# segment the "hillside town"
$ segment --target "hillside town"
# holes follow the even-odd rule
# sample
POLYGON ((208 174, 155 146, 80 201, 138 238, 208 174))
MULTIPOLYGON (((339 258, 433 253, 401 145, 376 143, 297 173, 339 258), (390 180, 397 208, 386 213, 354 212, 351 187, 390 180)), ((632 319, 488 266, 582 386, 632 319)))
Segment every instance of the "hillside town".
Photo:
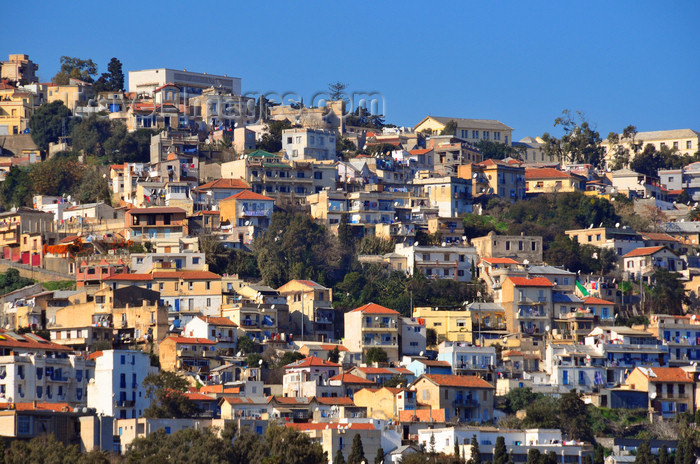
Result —
POLYGON ((61 57, 61 71, 47 83, 38 79, 39 66, 27 54, 10 54, 0 67, 0 433, 7 447, 40 439, 123 462, 157 462, 153 449, 201 441, 204 450, 235 453, 240 462, 293 462, 292 457, 263 461, 266 452, 285 446, 309 463, 630 464, 691 464, 700 458, 700 196, 700 131, 681 127, 639 132, 632 124, 601 136, 583 114, 565 110, 556 121, 561 137, 543 131, 515 141, 505 113, 500 120, 480 119, 478 114, 426 115, 412 127, 397 127, 337 81, 307 103, 284 96, 244 94, 241 77, 167 68, 124 70, 116 57, 100 76, 91 60, 61 57))

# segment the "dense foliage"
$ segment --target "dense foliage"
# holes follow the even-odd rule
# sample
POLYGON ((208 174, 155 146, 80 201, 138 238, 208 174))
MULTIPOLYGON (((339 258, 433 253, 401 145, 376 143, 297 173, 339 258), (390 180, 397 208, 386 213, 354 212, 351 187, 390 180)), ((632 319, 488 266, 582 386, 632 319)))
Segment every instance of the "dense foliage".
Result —
POLYGON ((27 286, 31 285, 35 282, 31 279, 20 276, 19 271, 13 268, 9 268, 6 273, 0 274, 0 295, 4 295, 11 292, 27 286))
POLYGON ((146 388, 146 394, 153 397, 154 401, 144 412, 144 417, 149 418, 177 418, 190 417, 197 412, 197 408, 195 404, 189 400, 185 394, 189 390, 189 385, 186 379, 176 372, 162 370, 155 374, 149 374, 144 381, 144 385, 146 388))

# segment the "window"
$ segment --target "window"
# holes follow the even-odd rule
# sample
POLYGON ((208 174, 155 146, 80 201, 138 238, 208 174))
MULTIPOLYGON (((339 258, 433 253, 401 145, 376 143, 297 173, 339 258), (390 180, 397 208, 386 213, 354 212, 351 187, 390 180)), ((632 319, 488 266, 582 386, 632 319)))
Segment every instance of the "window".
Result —
POLYGON ((309 136, 309 144, 315 144, 315 137, 313 136, 309 136))
POLYGON ((692 141, 686 141, 686 149, 691 149, 692 147, 692 141))
POLYGON ((501 133, 499 132, 494 132, 494 140, 500 141, 501 139, 501 133))
POLYGON ((475 139, 479 139, 479 131, 477 130, 472 130, 472 138, 475 139))
POLYGON ((531 244, 531 247, 532 251, 536 251, 537 247, 537 243, 533 241, 531 244))
POLYGON ((293 138, 291 137, 287 137, 287 144, 292 144, 293 138))
POLYGON ((191 291, 194 289, 194 282, 190 281, 189 283, 188 281, 188 290, 191 291))
POLYGON ((674 143, 673 141, 673 147, 674 149, 678 149, 679 147, 679 142, 675 141, 674 143))
POLYGON ((487 131, 483 131, 483 139, 485 140, 489 140, 490 136, 489 138, 489 132, 487 131))
POLYGON ((199 264, 200 262, 200 258, 198 257, 193 257, 192 260, 192 264, 195 265, 199 264))

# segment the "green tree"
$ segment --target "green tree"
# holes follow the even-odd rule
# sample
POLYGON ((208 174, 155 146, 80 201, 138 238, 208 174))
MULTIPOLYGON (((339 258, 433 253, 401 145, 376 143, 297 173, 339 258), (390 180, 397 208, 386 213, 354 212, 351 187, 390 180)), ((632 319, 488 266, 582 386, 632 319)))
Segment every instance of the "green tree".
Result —
POLYGON ((581 395, 574 390, 572 390, 561 396, 559 403, 559 417, 560 427, 563 433, 566 433, 569 438, 578 440, 593 441, 593 435, 590 426, 590 422, 588 412, 588 408, 581 398, 581 395))
POLYGON ((0 185, 0 205, 4 210, 8 210, 13 207, 27 206, 31 205, 32 197, 32 186, 29 174, 29 169, 22 167, 12 166, 6 176, 4 181, 0 185))
POLYGON ((470 457, 467 461, 467 464, 481 464, 482 462, 481 455, 478 442, 476 435, 473 435, 471 442, 471 453, 470 457))
POLYGON ((540 451, 536 448, 530 448, 528 452, 527 459, 527 464, 540 464, 540 459, 541 455, 540 451))
POLYGON ((120 91, 124 90, 124 74, 122 70, 122 63, 115 57, 113 57, 108 64, 107 73, 102 73, 98 80, 95 83, 92 90, 96 93, 103 91, 120 91))
POLYGON ((364 453, 363 446, 361 438, 359 434, 355 434, 353 438, 351 449, 347 460, 347 464, 362 464, 366 459, 364 453))
POLYGON ((506 464, 508 460, 507 450, 506 448, 505 441, 503 436, 498 436, 494 447, 493 458, 493 464, 506 464))
POLYGON ((261 139, 258 143, 258 148, 271 153, 276 153, 282 150, 282 131, 293 127, 287 119, 279 121, 269 121, 267 124, 267 131, 263 135, 261 139))
POLYGON ((658 455, 658 464, 672 464, 671 461, 670 457, 668 453, 668 450, 666 445, 664 445, 660 447, 658 455))
POLYGON ((457 128, 457 123, 453 120, 449 120, 445 125, 442 130, 440 134, 441 135, 455 136, 457 128))
POLYGON ((340 357, 340 352, 338 346, 335 346, 328 354, 328 361, 334 363, 339 363, 340 357))
MULTIPOLYGON (((591 456, 587 454, 588 455, 585 455, 583 460, 583 464, 593 464, 591 456)), ((556 464, 556 460, 555 459, 555 464, 556 464)))
POLYGON ((513 413, 526 408, 542 396, 541 394, 534 393, 530 387, 521 387, 519 388, 511 389, 505 396, 505 408, 506 412, 513 413))
POLYGON ((275 211, 272 216, 270 226, 267 232, 254 240, 253 249, 263 281, 268 285, 276 288, 293 279, 307 279, 316 281, 323 285, 332 285, 346 266, 347 250, 342 250, 336 237, 329 233, 325 226, 317 223, 304 213, 290 214, 275 211))
POLYGON ((555 118, 554 127, 560 126, 565 133, 559 140, 548 133, 543 134, 542 138, 545 142, 543 150, 547 155, 566 163, 587 163, 601 168, 604 162, 600 136, 586 119, 583 113, 579 112, 574 113, 569 110, 564 110, 561 117, 555 118))
POLYGON ((90 83, 94 82, 94 77, 97 73, 97 66, 91 59, 85 60, 74 57, 62 56, 60 60, 61 64, 60 70, 52 79, 53 83, 61 85, 68 85, 71 78, 90 83))
POLYGON ((190 417, 197 412, 198 409, 195 403, 189 400, 186 395, 189 387, 187 380, 176 372, 162 370, 156 374, 150 374, 145 378, 143 383, 146 388, 147 395, 153 396, 154 400, 150 406, 144 411, 144 417, 151 418, 179 418, 190 417))
POLYGON ((654 284, 649 292, 649 297, 647 301, 651 312, 655 313, 675 315, 683 315, 683 303, 687 301, 687 297, 685 293, 685 287, 680 279, 680 275, 663 268, 657 268, 652 277, 654 284))
POLYGON ((346 464, 346 462, 343 453, 341 449, 338 449, 336 453, 335 457, 332 463, 330 464, 346 464))
POLYGON ((342 214, 341 217, 338 228, 338 239, 341 246, 347 249, 351 249, 354 248, 355 241, 349 221, 348 214, 342 214))
POLYGON ((249 336, 245 335, 238 338, 237 346, 237 350, 244 354, 248 354, 253 353, 257 351, 256 344, 249 336))
POLYGON ((331 101, 335 101, 339 100, 343 98, 345 89, 347 88, 347 84, 337 81, 338 82, 328 84, 329 97, 331 101))
POLYGON ((559 403, 555 398, 547 396, 543 396, 536 399, 533 403, 526 407, 526 412, 527 414, 522 423, 527 427, 554 428, 560 428, 559 413, 560 408, 559 403))
POLYGON ((429 346, 436 346, 437 344, 437 333, 435 329, 433 328, 427 328, 426 331, 426 345, 429 346))
POLYGON ((497 141, 481 140, 475 145, 481 153, 484 160, 489 159, 496 159, 501 160, 507 158, 522 159, 526 153, 526 147, 512 146, 497 141))
MULTIPOLYGON (((594 452, 593 464, 604 464, 604 449, 602 445, 596 445, 594 452)), ((665 463, 668 464, 672 464, 670 463, 665 463)))
POLYGON ((367 350, 366 355, 366 361, 368 364, 379 363, 383 363, 387 362, 388 358, 386 351, 381 348, 377 347, 372 347, 367 350))
POLYGON ((82 181, 85 173, 84 166, 79 163, 75 159, 63 156, 59 157, 57 156, 41 163, 33 165, 29 174, 32 185, 32 192, 36 194, 56 196, 60 196, 65 193, 74 193, 82 181))
POLYGON ((358 245, 358 254, 363 255, 381 255, 395 251, 394 250, 394 243, 390 240, 375 236, 364 236, 358 245))
POLYGON ((379 447, 377 451, 377 453, 374 459, 374 464, 383 464, 384 462, 384 456, 385 454, 383 448, 379 447))
POLYGON ((407 387, 409 383, 406 375, 396 374, 384 382, 383 386, 388 387, 399 387, 397 386, 407 387))
POLYGON ((105 152, 104 146, 106 141, 111 137, 111 122, 107 119, 92 115, 86 118, 80 119, 78 123, 73 126, 71 132, 71 142, 75 151, 84 153, 90 155, 103 156, 105 152))
POLYGON ((259 367, 263 367, 267 366, 265 361, 260 354, 256 353, 249 353, 246 359, 246 365, 250 368, 259 367))
POLYGON ((111 205, 111 193, 108 182, 106 178, 106 174, 100 174, 99 168, 94 167, 85 169, 82 179, 75 189, 74 194, 74 198, 81 203, 105 202, 106 204, 111 205))
POLYGON ((656 461, 654 457, 651 453, 651 449, 649 440, 645 440, 639 445, 635 459, 633 464, 656 464, 656 461))
POLYGON ((296 351, 285 351, 281 358, 280 358, 278 364, 277 362, 278 367, 283 367, 298 361, 304 359, 304 355, 296 351))
POLYGON ((61 136, 68 136, 74 123, 71 120, 72 114, 62 101, 58 100, 47 104, 42 105, 36 109, 30 118, 28 123, 32 140, 42 150, 48 150, 49 143, 57 142, 61 136))
POLYGON ((48 464, 88 463, 87 456, 81 454, 79 445, 64 445, 60 442, 52 435, 43 435, 27 441, 13 440, 4 451, 4 463, 9 464, 21 464, 25 463, 48 464))

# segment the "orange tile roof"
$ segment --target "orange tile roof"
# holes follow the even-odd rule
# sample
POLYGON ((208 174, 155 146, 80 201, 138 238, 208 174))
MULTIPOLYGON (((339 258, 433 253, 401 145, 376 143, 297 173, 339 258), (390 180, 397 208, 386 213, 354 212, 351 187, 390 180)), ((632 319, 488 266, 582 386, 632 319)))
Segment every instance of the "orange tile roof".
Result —
POLYGON ((507 357, 514 356, 523 356, 523 353, 519 351, 515 350, 510 350, 502 353, 502 356, 509 356, 507 357))
POLYGON ((547 278, 543 277, 536 277, 532 278, 522 277, 510 276, 506 279, 511 281, 515 286, 528 287, 552 287, 554 286, 547 278))
POLYGON ((194 401, 218 401, 218 399, 207 395, 202 393, 194 392, 187 392, 189 393, 185 393, 185 395, 189 400, 194 401))
POLYGON ((370 380, 348 373, 343 373, 330 378, 329 381, 340 381, 344 384, 374 384, 374 382, 370 380))
POLYGON ((286 426, 300 431, 317 430, 330 429, 347 428, 350 430, 376 430, 375 426, 370 423, 348 423, 326 422, 312 422, 310 423, 286 423, 286 426))
POLYGON ((250 189, 250 185, 241 179, 225 179, 221 178, 204 184, 192 190, 197 191, 212 189, 250 189))
POLYGON ((238 327, 238 325, 229 319, 225 317, 205 316, 198 316, 199 319, 212 325, 221 326, 238 327))
POLYGON ((149 281, 153 280, 153 276, 150 274, 125 273, 124 273, 120 273, 116 274, 111 274, 103 280, 116 281, 149 281))
POLYGON ((359 312, 367 314, 400 314, 396 311, 374 303, 368 303, 349 312, 359 312))
POLYGON ((433 360, 423 359, 417 359, 417 361, 428 367, 451 367, 450 363, 446 361, 433 360))
POLYGON ((0 348, 5 348, 22 349, 42 351, 74 351, 71 347, 65 346, 48 341, 43 338, 33 334, 17 334, 13 332, 2 329, 0 329, 0 348))
POLYGON ((491 264, 518 264, 518 262, 510 258, 486 257, 488 258, 483 258, 480 260, 491 264))
POLYGON ((240 387, 233 387, 225 388, 224 385, 205 385, 198 390, 202 393, 218 393, 239 394, 240 392, 240 387))
POLYGON ((19 411, 44 410, 58 412, 73 412, 73 408, 67 403, 52 403, 38 402, 36 405, 32 402, 21 402, 19 403, 0 403, 0 410, 10 409, 13 408, 19 411))
POLYGON ((434 410, 430 409, 404 410, 399 410, 399 422, 445 422, 446 410, 443 408, 434 410))
POLYGON ((629 252, 622 257, 624 258, 628 258, 644 256, 652 255, 660 251, 666 247, 662 246, 658 246, 656 247, 639 247, 629 252))
POLYGON ((693 381, 690 374, 679 367, 662 367, 638 368, 651 382, 685 383, 693 383, 693 381))
POLYGON ((273 396, 268 397, 268 402, 275 401, 282 404, 289 405, 302 405, 300 406, 308 405, 309 401, 309 398, 303 397, 291 397, 273 396))
POLYGON ((149 207, 147 208, 132 208, 126 212, 132 215, 135 214, 156 214, 171 213, 175 214, 179 213, 186 214, 186 212, 184 209, 177 207, 149 207))
POLYGON ((308 357, 285 366, 284 365, 285 369, 295 368, 312 367, 340 367, 340 364, 330 362, 314 356, 308 357))
POLYGON ((594 305, 601 304, 614 305, 615 303, 610 301, 594 297, 589 297, 583 300, 584 305, 585 304, 590 304, 594 305))
POLYGON ((645 233, 641 233, 642 237, 646 239, 653 240, 657 240, 675 242, 680 242, 680 240, 665 233, 661 233, 643 232, 645 233))
POLYGON ((210 345, 214 345, 217 343, 204 338, 194 338, 178 336, 168 336, 163 341, 171 340, 176 343, 183 344, 195 344, 210 345))
POLYGON ((152 274, 154 279, 160 279, 175 278, 185 280, 220 280, 221 276, 212 272, 208 271, 156 271, 152 274))
POLYGON ((408 150, 409 154, 414 155, 418 155, 425 154, 434 150, 431 148, 425 148, 427 149, 422 149, 408 150))
POLYGON ((486 388, 493 389, 493 386, 481 378, 476 376, 449 375, 433 374, 426 374, 421 377, 426 378, 439 386, 450 387, 482 388, 486 388))
POLYGON ((274 199, 258 193, 253 192, 249 190, 244 190, 224 199, 225 200, 233 199, 240 200, 248 200, 269 201, 274 201, 274 199))
POLYGON ((227 397, 223 400, 230 404, 267 404, 267 400, 265 403, 257 403, 253 398, 245 397, 227 397))
POLYGON ((339 352, 345 352, 349 351, 347 348, 342 345, 324 344, 323 344, 319 347, 323 350, 331 351, 335 349, 337 347, 339 352))
POLYGON ((563 172, 553 168, 533 168, 525 167, 525 180, 539 179, 560 178, 569 178, 573 176, 571 173, 563 172))
POLYGON ((355 405, 352 399, 347 397, 315 397, 315 399, 318 403, 328 405, 354 406, 355 405))

